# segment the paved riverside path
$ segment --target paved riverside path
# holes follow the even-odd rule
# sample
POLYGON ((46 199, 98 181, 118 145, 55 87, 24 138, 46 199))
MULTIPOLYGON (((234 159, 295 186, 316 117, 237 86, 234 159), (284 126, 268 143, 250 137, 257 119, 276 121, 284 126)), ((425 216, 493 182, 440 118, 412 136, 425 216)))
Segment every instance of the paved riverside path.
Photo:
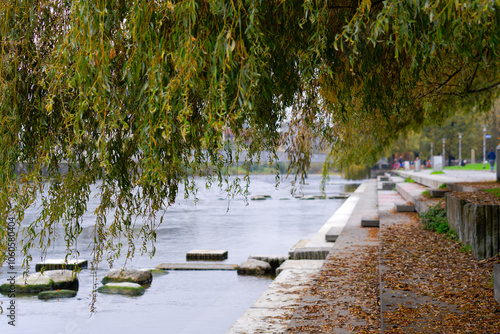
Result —
POLYGON ((380 227, 379 240, 380 244, 379 265, 380 278, 381 332, 394 331, 404 333, 427 333, 427 326, 429 319, 425 317, 421 318, 415 317, 407 324, 403 325, 395 316, 403 310, 408 309, 419 310, 431 305, 439 312, 439 317, 445 317, 450 313, 458 314, 456 307, 427 296, 413 292, 409 287, 419 284, 433 284, 432 280, 427 280, 425 276, 412 275, 412 267, 401 268, 398 264, 401 255, 408 257, 413 257, 415 261, 419 261, 419 256, 410 251, 401 248, 401 243, 398 239, 398 231, 408 227, 416 218, 416 213, 403 213, 394 211, 394 203, 402 199, 401 195, 395 191, 379 191, 378 195, 380 215, 380 227), (403 273, 407 276, 402 280, 403 273))
MULTIPOLYGON (((366 255, 376 253, 379 246, 377 238, 378 228, 361 228, 361 220, 363 216, 371 216, 378 215, 376 192, 377 188, 376 180, 371 180, 365 184, 365 190, 360 196, 357 204, 341 234, 338 238, 323 265, 321 275, 329 275, 328 285, 313 284, 305 296, 289 322, 286 333, 310 333, 321 332, 325 329, 332 333, 350 333, 346 328, 366 328, 371 326, 367 321, 360 321, 352 311, 352 306, 357 305, 361 310, 362 306, 360 300, 364 291, 358 288, 358 284, 362 285, 361 281, 353 283, 351 273, 366 270, 366 255), (342 327, 337 326, 335 318, 342 319, 342 327), (328 315, 322 312, 328 309, 328 315)), ((376 262, 370 272, 376 281, 378 273, 376 262)))

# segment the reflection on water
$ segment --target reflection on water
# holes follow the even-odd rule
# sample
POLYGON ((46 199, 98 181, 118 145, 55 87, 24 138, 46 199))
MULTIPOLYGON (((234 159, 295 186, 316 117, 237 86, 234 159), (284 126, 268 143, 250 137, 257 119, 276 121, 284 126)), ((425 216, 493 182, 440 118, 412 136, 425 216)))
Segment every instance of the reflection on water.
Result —
MULTIPOLYGON (((16 298, 16 329, 9 326, 6 314, 0 315, 0 333, 134 333, 138 331, 148 331, 152 333, 224 333, 240 315, 252 304, 271 282, 270 278, 239 276, 233 271, 176 271, 155 275, 152 284, 142 297, 128 297, 113 295, 97 295, 97 313, 91 316, 89 307, 92 284, 92 276, 89 270, 83 270, 79 275, 80 289, 76 298, 54 301, 39 301, 36 296, 16 298)), ((274 186, 274 176, 254 176, 250 188, 252 195, 263 194, 271 195, 271 199, 263 201, 250 201, 248 206, 240 196, 229 203, 217 188, 205 190, 203 186, 198 193, 199 202, 195 205, 192 200, 183 200, 167 210, 164 222, 158 229, 156 256, 152 259, 138 256, 126 265, 135 268, 150 268, 164 262, 185 262, 186 253, 194 249, 228 249, 228 259, 222 262, 238 264, 247 259, 249 255, 287 254, 291 247, 300 240, 312 237, 343 202, 342 200, 325 200, 303 201, 291 197, 289 184, 284 182, 276 190, 274 186)), ((99 202, 92 198, 83 222, 84 230, 78 241, 81 258, 90 259, 91 228, 94 222, 92 213, 99 202)), ((326 196, 354 191, 348 182, 334 175, 325 188, 326 196)), ((304 195, 319 195, 320 176, 309 176, 302 190, 304 195)), ((63 242, 57 242, 49 251, 48 258, 63 258, 65 249, 63 242)), ((24 225, 35 217, 38 209, 32 208, 26 212, 24 225)), ((102 264, 98 272, 100 280, 108 269, 107 264, 102 264)), ((0 301, 5 305, 11 301, 7 296, 0 296, 0 301)), ((9 276, 5 272, 0 275, 0 282, 4 283, 9 276)), ((123 258, 116 265, 123 265, 123 258)))
POLYGON ((359 183, 354 183, 350 184, 345 184, 344 187, 346 193, 351 193, 355 191, 359 185, 359 183))

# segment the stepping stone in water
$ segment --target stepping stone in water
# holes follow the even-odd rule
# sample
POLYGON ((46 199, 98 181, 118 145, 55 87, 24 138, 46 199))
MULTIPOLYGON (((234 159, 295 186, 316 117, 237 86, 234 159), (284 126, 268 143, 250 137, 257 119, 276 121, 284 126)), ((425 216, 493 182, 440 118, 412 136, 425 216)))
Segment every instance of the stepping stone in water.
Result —
POLYGON ((38 299, 44 300, 53 299, 67 298, 71 298, 76 296, 77 292, 73 290, 66 290, 62 290, 43 291, 38 294, 38 299))
POLYGON ((53 286, 54 289, 69 290, 73 290, 77 291, 79 287, 79 283, 77 275, 73 271, 69 270, 51 270, 44 272, 44 276, 46 276, 53 280, 54 283, 53 286))
POLYGON ((151 271, 147 270, 127 268, 115 268, 117 269, 112 269, 107 272, 106 276, 102 279, 102 283, 105 284, 111 282, 127 282, 136 283, 142 285, 148 284, 152 282, 153 277, 151 271))
POLYGON ((206 260, 218 260, 218 261, 227 259, 228 257, 228 251, 226 250, 192 250, 186 254, 186 257, 187 261, 206 260))
POLYGON ((248 259, 248 260, 242 263, 238 268, 237 273, 240 275, 265 275, 271 273, 272 267, 271 269, 271 265, 267 262, 259 260, 253 259, 248 259))
POLYGON ((65 269, 70 270, 74 270, 76 266, 82 269, 86 269, 88 266, 88 261, 84 259, 80 260, 68 260, 67 262, 63 259, 48 259, 43 262, 36 263, 35 268, 36 272, 41 271, 43 266, 45 271, 54 270, 65 269))
POLYGON ((118 294, 132 296, 138 296, 144 294, 145 290, 141 285, 135 283, 122 282, 118 283, 109 283, 105 285, 98 288, 97 291, 101 293, 110 294, 118 294))
POLYGON ((37 293, 48 290, 52 290, 53 288, 54 281, 50 278, 40 273, 34 273, 23 278, 23 275, 19 276, 13 280, 0 286, 0 292, 5 293, 9 293, 13 292, 18 293, 37 293))
POLYGON ((271 195, 255 195, 250 198, 252 200, 263 200, 270 199, 271 197, 271 195))
POLYGON ((251 255, 248 260, 253 259, 263 261, 269 263, 271 267, 272 271, 274 271, 283 263, 287 260, 288 260, 289 256, 287 255, 251 255))

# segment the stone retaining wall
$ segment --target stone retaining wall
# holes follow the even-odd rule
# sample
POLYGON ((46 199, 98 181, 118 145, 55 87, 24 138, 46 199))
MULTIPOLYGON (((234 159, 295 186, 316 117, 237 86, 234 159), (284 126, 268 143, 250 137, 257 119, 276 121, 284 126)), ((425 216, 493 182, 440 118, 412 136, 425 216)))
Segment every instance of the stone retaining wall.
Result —
POLYGON ((466 245, 470 246, 476 259, 482 259, 494 256, 500 251, 500 206, 496 205, 475 204, 466 200, 455 197, 453 193, 446 193, 446 199, 447 217, 450 228, 457 232, 460 241, 466 245))

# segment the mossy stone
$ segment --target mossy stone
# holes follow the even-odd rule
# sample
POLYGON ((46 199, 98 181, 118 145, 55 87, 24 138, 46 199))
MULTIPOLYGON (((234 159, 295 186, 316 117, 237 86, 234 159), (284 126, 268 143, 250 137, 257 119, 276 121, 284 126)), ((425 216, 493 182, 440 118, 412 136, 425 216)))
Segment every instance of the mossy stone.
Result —
POLYGON ((119 283, 109 283, 105 285, 98 288, 97 291, 101 293, 110 294, 117 294, 133 296, 138 296, 144 294, 145 290, 142 286, 136 283, 121 282, 119 283))
MULTIPOLYGON (((13 285, 15 289, 15 293, 27 293, 25 294, 38 293, 44 291, 53 289, 54 281, 50 278, 39 273, 34 273, 26 277, 20 276, 17 277, 13 285)), ((12 286, 9 282, 0 286, 0 292, 5 293, 14 292, 11 290, 12 286)))
POLYGON ((122 268, 113 269, 109 270, 105 277, 102 279, 102 283, 105 284, 112 282, 125 282, 136 283, 142 285, 150 284, 153 278, 150 270, 144 269, 122 268))
POLYGON ((68 290, 64 289, 62 290, 53 290, 40 292, 38 295, 38 298, 43 300, 54 299, 67 298, 71 298, 76 296, 77 292, 73 290, 68 290))

